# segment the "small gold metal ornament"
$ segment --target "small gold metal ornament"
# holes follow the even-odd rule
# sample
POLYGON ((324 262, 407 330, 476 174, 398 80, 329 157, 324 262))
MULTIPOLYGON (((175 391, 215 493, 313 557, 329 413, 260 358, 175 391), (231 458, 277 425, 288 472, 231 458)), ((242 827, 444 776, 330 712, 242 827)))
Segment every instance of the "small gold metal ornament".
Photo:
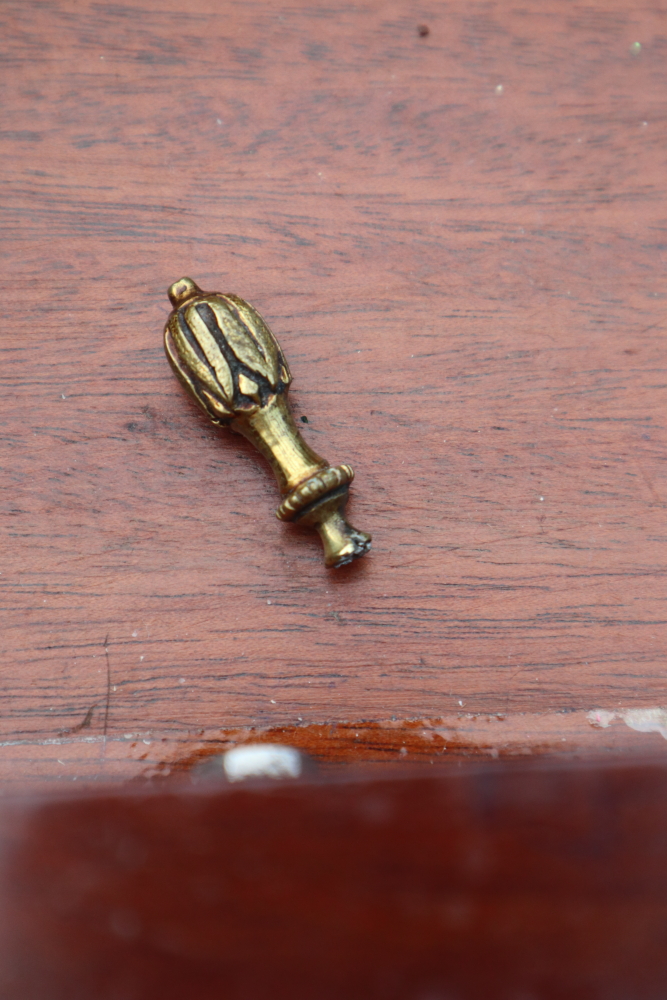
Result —
POLYGON ((189 393, 215 424, 227 426, 245 436, 269 462, 275 474, 283 499, 275 514, 280 520, 297 522, 316 528, 323 542, 326 567, 341 567, 370 550, 371 536, 352 527, 345 518, 343 513, 354 472, 349 465, 331 466, 308 446, 301 436, 290 411, 286 397, 291 375, 279 344, 257 311, 236 295, 203 292, 192 279, 185 277, 174 283, 167 292, 174 308, 165 327, 165 351, 176 375, 189 393))

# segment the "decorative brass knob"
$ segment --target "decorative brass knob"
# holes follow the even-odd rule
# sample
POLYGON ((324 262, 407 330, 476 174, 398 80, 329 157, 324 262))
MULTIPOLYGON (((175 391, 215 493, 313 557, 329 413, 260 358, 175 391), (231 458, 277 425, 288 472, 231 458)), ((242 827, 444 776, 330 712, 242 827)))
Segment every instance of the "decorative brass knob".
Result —
POLYGON ((301 437, 289 409, 286 397, 291 375, 279 344, 257 311, 236 295, 204 292, 187 276, 173 284, 167 293, 174 308, 165 327, 165 351, 175 373, 185 388, 214 423, 227 426, 245 436, 269 462, 276 476, 283 499, 276 513, 279 519, 309 525, 317 530, 323 542, 326 567, 340 567, 370 550, 371 536, 352 527, 343 515, 353 471, 349 465, 331 466, 311 449, 301 437))

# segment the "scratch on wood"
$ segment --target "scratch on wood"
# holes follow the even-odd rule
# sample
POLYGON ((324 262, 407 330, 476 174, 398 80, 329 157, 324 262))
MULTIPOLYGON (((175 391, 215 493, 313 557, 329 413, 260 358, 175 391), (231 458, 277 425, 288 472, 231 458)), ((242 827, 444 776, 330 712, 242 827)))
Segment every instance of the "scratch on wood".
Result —
POLYGON ((106 664, 107 684, 106 691, 105 708, 103 726, 103 742, 102 747, 104 756, 106 750, 106 746, 108 726, 108 721, 110 701, 111 686, 110 659, 108 644, 109 635, 108 632, 104 642, 104 648, 106 660, 106 664))
POLYGON ((75 726, 70 728, 61 730, 59 735, 70 735, 78 732, 85 728, 89 727, 91 723, 94 710, 98 707, 97 703, 89 708, 82 722, 75 726))

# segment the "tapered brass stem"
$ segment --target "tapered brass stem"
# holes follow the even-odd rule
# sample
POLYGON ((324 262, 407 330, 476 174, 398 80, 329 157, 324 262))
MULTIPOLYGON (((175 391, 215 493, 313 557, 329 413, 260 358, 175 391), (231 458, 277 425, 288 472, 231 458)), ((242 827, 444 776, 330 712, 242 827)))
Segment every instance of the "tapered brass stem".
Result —
POLYGON ((276 513, 281 520, 296 521, 314 527, 322 538, 326 566, 340 567, 370 550, 371 536, 352 527, 343 515, 353 471, 349 465, 331 466, 311 449, 301 436, 288 407, 286 395, 292 377, 279 345, 259 314, 248 303, 234 295, 203 292, 190 278, 183 278, 170 287, 169 296, 174 308, 165 327, 165 350, 176 375, 189 393, 214 423, 228 426, 245 436, 269 462, 275 474, 283 500, 276 513))
POLYGON ((233 420, 231 424, 232 428, 246 437, 269 462, 276 476, 281 493, 288 494, 306 480, 320 471, 328 467, 328 463, 311 449, 302 438, 291 414, 285 394, 272 397, 266 407, 259 409, 251 416, 233 420))

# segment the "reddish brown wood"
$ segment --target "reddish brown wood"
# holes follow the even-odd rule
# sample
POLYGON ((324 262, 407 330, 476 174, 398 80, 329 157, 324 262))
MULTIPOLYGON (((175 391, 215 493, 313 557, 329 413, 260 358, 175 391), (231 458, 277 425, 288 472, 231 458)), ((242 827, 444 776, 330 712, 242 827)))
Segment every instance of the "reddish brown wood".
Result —
POLYGON ((157 4, 11 0, 3 4, 3 259, 2 408, 4 545, 0 772, 8 779, 126 777, 248 733, 279 727, 328 727, 321 755, 355 756, 356 722, 378 724, 381 745, 397 755, 392 727, 406 720, 446 729, 459 744, 490 715, 505 714, 515 735, 509 742, 485 731, 472 750, 531 750, 663 744, 660 734, 639 736, 617 719, 609 730, 590 728, 588 711, 665 706, 665 157, 667 9, 654 1, 638 10, 620 2, 500 4, 494 2, 310 4, 163 0, 157 4), (161 352, 167 285, 187 272, 207 287, 238 292, 261 309, 283 344, 295 374, 294 404, 309 442, 334 461, 350 461, 357 471, 350 517, 374 533, 373 555, 338 573, 324 571, 315 541, 272 517, 278 499, 270 476, 242 440, 216 433, 182 396, 161 352))
POLYGON ((667 984, 667 778, 664 765, 551 768, 499 764, 460 769, 405 770, 382 781, 357 773, 351 781, 320 781, 236 790, 214 784, 188 788, 14 803, 5 800, 0 811, 0 983, 4 1000, 86 1000, 90 997, 147 1000, 282 999, 355 997, 364 1000, 512 1000, 537 996, 546 1000, 660 1000, 667 984))

